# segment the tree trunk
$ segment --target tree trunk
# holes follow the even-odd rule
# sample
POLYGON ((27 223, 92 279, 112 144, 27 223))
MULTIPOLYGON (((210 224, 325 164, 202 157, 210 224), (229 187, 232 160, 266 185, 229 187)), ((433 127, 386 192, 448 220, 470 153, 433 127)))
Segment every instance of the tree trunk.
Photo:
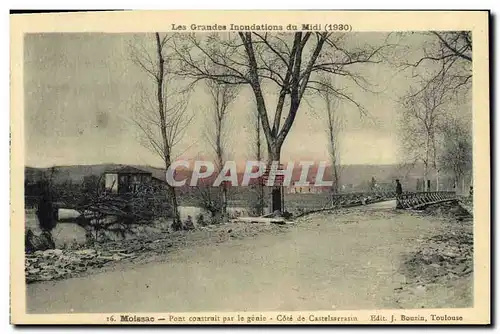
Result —
POLYGON ((282 210, 282 204, 281 191, 281 187, 277 186, 274 186, 272 190, 272 210, 273 212, 277 211, 281 212, 282 210))
MULTIPOLYGON (((219 167, 217 169, 217 173, 220 173, 222 170, 224 165, 223 152, 221 138, 221 133, 222 129, 219 127, 217 130, 217 137, 216 141, 217 149, 217 158, 219 167)), ((225 181, 221 184, 220 196, 219 201, 220 199, 220 210, 221 216, 225 219, 227 211, 227 185, 225 181)))
POLYGON ((339 177, 338 168, 336 164, 335 164, 332 166, 333 170, 333 180, 334 182, 333 187, 334 193, 338 193, 339 191, 339 177))
MULTIPOLYGON (((225 106, 217 102, 215 108, 216 106, 216 119, 215 146, 217 161, 217 173, 220 174, 224 167, 224 160, 223 133, 224 110, 225 106)), ((227 208, 227 185, 224 180, 221 185, 219 196, 220 213, 223 220, 226 218, 227 208)), ((221 91, 217 90, 217 100, 218 100, 220 92, 221 91)))
POLYGON ((430 151, 430 137, 429 130, 427 130, 426 147, 425 157, 424 166, 424 177, 425 187, 425 191, 428 192, 430 191, 429 169, 429 164, 430 154, 429 149, 430 151))
POLYGON ((334 111, 331 104, 330 94, 329 92, 325 92, 324 96, 326 104, 327 111, 328 133, 330 157, 332 168, 332 178, 333 182, 331 190, 334 194, 338 193, 339 187, 338 183, 339 179, 336 155, 337 154, 336 139, 335 137, 336 135, 335 131, 338 130, 335 126, 334 111))
MULTIPOLYGON (((168 185, 167 186, 167 195, 169 198, 172 211, 172 216, 173 222, 172 226, 174 230, 176 230, 181 229, 182 225, 180 220, 180 216, 178 207, 178 203, 176 191, 175 187, 168 185)), ((170 158, 168 155, 166 158, 165 156, 165 163, 166 169, 167 171, 171 164, 170 158)))
MULTIPOLYGON (((165 61, 162 54, 162 49, 159 35, 157 32, 156 35, 157 53, 159 65, 159 72, 156 78, 157 82, 157 92, 158 112, 160 119, 161 134, 162 138, 163 152, 163 156, 165 164, 165 169, 168 170, 171 164, 171 157, 170 159, 171 149, 168 139, 167 130, 167 125, 164 107, 163 84, 164 86, 164 71, 165 61)), ((179 215, 177 198, 175 188, 171 186, 168 186, 173 215, 173 225, 174 229, 180 228, 181 224, 179 215)))
MULTIPOLYGON (((470 180, 470 189, 473 189, 473 174, 471 169, 470 180)), ((465 181, 465 176, 464 178, 464 183, 465 181)), ((470 190, 467 192, 470 193, 470 190)))
POLYGON ((428 172, 428 167, 426 163, 424 163, 424 178, 423 176, 424 182, 424 192, 428 192, 429 191, 428 172))
MULTIPOLYGON (((282 212, 282 201, 281 186, 277 186, 273 185, 272 189, 271 198, 272 203, 271 204, 271 211, 273 212, 277 211, 282 212)), ((270 168, 272 162, 276 160, 280 164, 280 150, 281 148, 276 147, 273 145, 269 153, 269 159, 268 168, 270 168)))
POLYGON ((439 170, 436 170, 436 191, 439 191, 440 190, 439 183, 440 182, 439 179, 439 170))
MULTIPOLYGON (((332 167, 332 178, 333 182, 332 187, 333 193, 338 193, 339 189, 339 168, 338 163, 336 157, 336 153, 337 147, 336 149, 333 136, 333 132, 330 132, 330 151, 331 151, 330 155, 332 167)), ((329 131, 334 131, 330 129, 329 131)))
MULTIPOLYGON (((263 161, 262 160, 261 137, 260 128, 261 130, 261 124, 260 115, 261 114, 257 113, 256 128, 256 146, 257 154, 256 159, 259 162, 263 161)), ((258 199, 259 215, 264 215, 264 186, 262 182, 258 182, 258 199)))
POLYGON ((180 222, 180 216, 178 208, 178 203, 176 191, 174 187, 169 186, 169 195, 171 199, 172 213, 174 221, 179 222, 180 222))
POLYGON ((226 219, 227 215, 227 187, 225 182, 223 182, 221 186, 221 194, 220 192, 221 200, 221 212, 223 219, 226 219))
POLYGON ((228 203, 227 205, 228 186, 228 182, 224 181, 221 185, 220 194, 220 213, 223 221, 225 221, 227 217, 227 211, 228 203))

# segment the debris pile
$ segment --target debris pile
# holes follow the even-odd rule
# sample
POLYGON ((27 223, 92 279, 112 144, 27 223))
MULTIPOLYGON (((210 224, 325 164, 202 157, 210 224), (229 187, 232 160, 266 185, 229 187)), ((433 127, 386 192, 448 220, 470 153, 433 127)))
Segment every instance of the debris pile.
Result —
POLYGON ((85 249, 52 249, 26 254, 25 265, 26 283, 62 279, 77 276, 103 270, 120 262, 146 263, 153 261, 165 261, 167 254, 173 249, 197 246, 218 244, 231 240, 254 237, 260 233, 266 233, 275 234, 282 233, 287 229, 273 224, 260 224, 252 225, 244 223, 232 222, 230 223, 204 226, 188 231, 175 231, 159 230, 153 234, 145 234, 140 238, 115 241, 96 242, 91 246, 87 245, 85 249))
POLYGON ((74 251, 55 249, 51 249, 43 251, 37 251, 31 254, 26 254, 25 261, 25 269, 27 283, 65 278, 77 273, 86 271, 90 267, 101 267, 108 262, 121 260, 125 258, 133 258, 136 254, 123 250, 119 250, 97 251, 93 249, 73 250, 74 251))
POLYGON ((455 201, 453 202, 447 202, 431 205, 425 209, 424 213, 443 217, 448 218, 452 218, 460 221, 473 219, 471 213, 460 204, 455 201))
POLYGON ((459 202, 460 206, 470 214, 473 215, 473 198, 469 196, 470 197, 464 197, 459 200, 459 202))
POLYGON ((469 221, 458 227, 455 222, 455 228, 450 227, 446 233, 436 235, 424 241, 421 248, 408 256, 402 267, 403 274, 405 275, 407 284, 415 283, 418 284, 435 283, 442 279, 453 279, 466 276, 472 273, 473 269, 473 244, 472 225, 469 221))
POLYGON ((72 209, 80 212, 80 217, 73 218, 82 222, 86 220, 94 220, 101 221, 110 216, 117 218, 123 223, 145 223, 157 217, 167 216, 168 218, 172 214, 170 206, 161 192, 156 191, 152 185, 142 185, 134 192, 122 194, 99 193, 90 193, 83 191, 62 191, 60 195, 58 206, 61 208, 72 209))

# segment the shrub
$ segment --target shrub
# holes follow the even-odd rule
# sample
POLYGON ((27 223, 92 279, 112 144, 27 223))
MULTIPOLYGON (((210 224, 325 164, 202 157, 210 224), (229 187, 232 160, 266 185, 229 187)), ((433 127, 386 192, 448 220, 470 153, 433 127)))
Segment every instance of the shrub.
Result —
POLYGON ((193 230, 195 228, 193 223, 192 218, 189 214, 185 222, 184 223, 184 230, 193 230))
POLYGON ((182 230, 183 227, 181 222, 178 220, 174 220, 176 221, 172 222, 171 227, 174 231, 178 231, 182 230))
POLYGON ((46 181, 40 181, 40 185, 39 189, 41 190, 38 202, 38 207, 36 212, 39 222, 40 228, 44 231, 50 232, 57 224, 57 212, 53 202, 53 192, 51 188, 50 183, 46 181))
POLYGON ((201 213, 200 212, 197 216, 196 221, 197 225, 201 226, 205 226, 209 224, 208 223, 204 218, 204 215, 201 213))

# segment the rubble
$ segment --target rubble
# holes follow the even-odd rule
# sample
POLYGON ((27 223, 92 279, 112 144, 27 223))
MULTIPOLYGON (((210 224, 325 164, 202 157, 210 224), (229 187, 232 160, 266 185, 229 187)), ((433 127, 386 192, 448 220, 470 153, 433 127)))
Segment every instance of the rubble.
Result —
POLYGON ((472 217, 473 213, 473 198, 469 196, 470 197, 462 197, 459 201, 459 205, 460 205, 462 209, 466 210, 472 217))
POLYGON ((45 230, 39 235, 35 235, 32 230, 28 228, 25 234, 25 251, 28 252, 38 251, 42 251, 55 248, 55 244, 50 232, 45 230))
POLYGON ((27 283, 65 278, 70 276, 75 273, 86 271, 90 267, 101 267, 106 263, 112 261, 118 261, 127 258, 135 257, 135 253, 124 253, 120 250, 97 250, 93 249, 73 250, 50 249, 43 251, 37 251, 31 254, 26 254, 25 260, 26 278, 27 283))
POLYGON ((472 217, 471 211, 468 210, 463 206, 461 200, 460 202, 456 201, 447 202, 431 205, 426 208, 423 212, 425 214, 440 216, 446 218, 451 218, 460 221, 471 219, 472 217))
POLYGON ((39 281, 47 281, 67 278, 104 270, 119 262, 132 261, 136 264, 154 261, 162 261, 166 259, 166 254, 177 248, 200 246, 206 244, 218 244, 233 239, 241 239, 247 237, 253 237, 262 232, 271 233, 282 233, 287 229, 273 224, 263 224, 251 225, 246 223, 230 222, 232 223, 203 226, 195 228, 188 233, 181 231, 158 230, 155 234, 149 234, 139 238, 114 241, 97 242, 92 245, 77 249, 52 249, 25 254, 25 275, 27 284, 39 281))
POLYGON ((195 228, 194 224, 190 215, 189 214, 186 220, 183 225, 183 229, 186 230, 194 230, 195 228))
POLYGON ((400 308, 414 308, 427 307, 432 308, 449 307, 450 299, 457 303, 457 307, 471 307, 473 299, 472 289, 473 283, 473 223, 472 216, 456 201, 433 205, 421 211, 408 211, 408 214, 423 216, 430 215, 437 217, 435 231, 430 234, 423 235, 417 239, 418 243, 415 249, 404 256, 397 274, 402 277, 396 285, 395 291, 395 300, 400 308), (431 294, 433 296, 439 295, 440 302, 429 304, 431 294))
POLYGON ((402 273, 406 276, 407 283, 412 284, 424 284, 433 283, 466 276, 472 273, 473 269, 473 223, 471 217, 457 205, 443 204, 438 207, 430 208, 427 213, 443 215, 446 219, 438 233, 423 240, 420 244, 419 249, 407 255, 401 268, 402 273))

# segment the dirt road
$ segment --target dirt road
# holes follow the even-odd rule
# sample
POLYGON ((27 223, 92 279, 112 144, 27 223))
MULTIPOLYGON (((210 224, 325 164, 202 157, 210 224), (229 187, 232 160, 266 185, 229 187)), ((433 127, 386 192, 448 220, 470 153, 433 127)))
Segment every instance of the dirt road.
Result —
MULTIPOLYGON (((353 210, 341 216, 318 214, 305 217, 283 234, 258 236, 253 238, 228 241, 220 244, 181 249, 167 255, 164 262, 138 265, 126 264, 123 268, 90 276, 59 281, 30 284, 27 289, 27 305, 29 313, 110 312, 227 311, 326 310, 400 308, 393 292, 405 278, 397 272, 403 254, 414 249, 421 239, 435 231, 439 222, 430 217, 424 218, 396 212, 392 209, 379 208, 375 210, 353 210)), ((431 295, 421 297, 426 299, 426 306, 431 307, 439 302, 431 295)))

